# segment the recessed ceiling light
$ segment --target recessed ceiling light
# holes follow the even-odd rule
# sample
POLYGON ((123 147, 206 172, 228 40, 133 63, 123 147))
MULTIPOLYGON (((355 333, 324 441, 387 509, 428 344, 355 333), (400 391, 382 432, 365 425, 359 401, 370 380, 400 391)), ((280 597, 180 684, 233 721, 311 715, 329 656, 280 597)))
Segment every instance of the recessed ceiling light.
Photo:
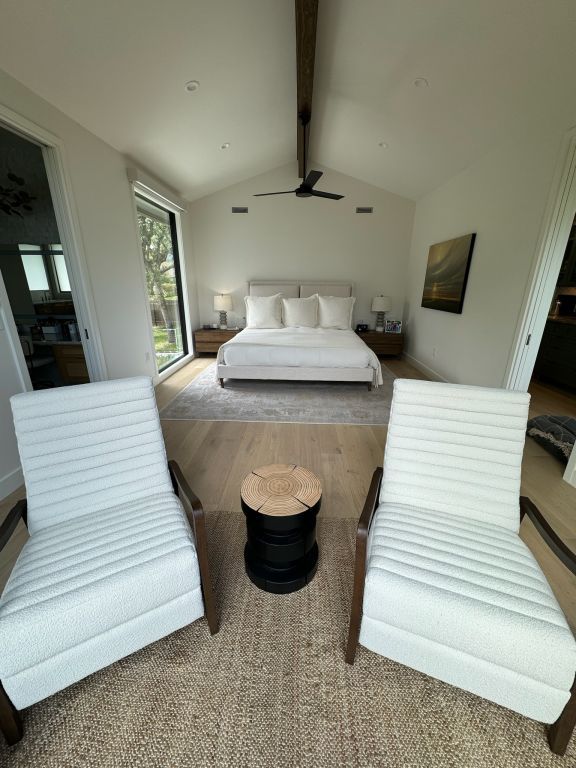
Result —
POLYGON ((185 90, 188 92, 193 92, 197 90, 200 86, 200 82, 196 80, 190 80, 192 81, 188 81, 185 85, 185 90))
POLYGON ((221 144, 220 149, 222 150, 226 150, 230 148, 230 142, 224 142, 226 143, 221 144))
POLYGON ((429 86, 429 84, 428 80, 422 77, 419 77, 414 80, 414 86, 417 87, 421 88, 425 88, 429 86))
POLYGON ((378 144, 379 147, 384 149, 388 148, 388 144, 387 143, 383 141, 379 141, 378 144))

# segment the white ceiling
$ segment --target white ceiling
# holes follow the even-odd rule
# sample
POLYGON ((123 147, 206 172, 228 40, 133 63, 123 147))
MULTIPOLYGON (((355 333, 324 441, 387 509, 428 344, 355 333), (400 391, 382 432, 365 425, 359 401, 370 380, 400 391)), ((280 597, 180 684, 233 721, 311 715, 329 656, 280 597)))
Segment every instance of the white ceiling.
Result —
MULTIPOLYGON (((193 199, 294 160, 296 155, 296 100, 294 0, 124 0, 0 0, 0 67, 120 151, 177 189, 185 197, 193 199), (195 78, 202 84, 197 93, 186 94, 184 83, 195 78), (232 144, 228 151, 218 149, 226 140, 232 144)), ((311 156, 319 163, 407 197, 417 198, 467 167, 497 143, 534 124, 566 127, 576 119, 576 1, 572 0, 320 0, 311 156), (412 83, 419 76, 429 80, 429 88, 416 88, 412 83)))

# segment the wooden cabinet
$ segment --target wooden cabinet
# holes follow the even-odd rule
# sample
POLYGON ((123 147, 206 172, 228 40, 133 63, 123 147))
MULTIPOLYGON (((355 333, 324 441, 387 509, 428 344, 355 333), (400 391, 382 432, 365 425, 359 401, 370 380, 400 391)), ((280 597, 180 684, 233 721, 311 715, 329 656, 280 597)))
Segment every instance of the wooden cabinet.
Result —
POLYGON ((576 224, 573 224, 560 270, 557 286, 576 286, 576 224))
POLYGON ((241 329, 199 329, 194 332, 194 350, 196 355, 207 354, 216 354, 222 344, 232 339, 235 335, 239 333, 241 329))
POLYGON ((535 366, 534 372, 538 378, 576 390, 576 322, 568 320, 551 320, 547 321, 544 333, 535 366))
POLYGON ((59 372, 64 384, 78 384, 90 382, 82 346, 79 342, 78 344, 54 344, 52 348, 59 372))
POLYGON ((391 355, 398 356, 402 354, 404 343, 404 334, 384 333, 377 332, 372 330, 360 333, 358 335, 376 355, 391 355))

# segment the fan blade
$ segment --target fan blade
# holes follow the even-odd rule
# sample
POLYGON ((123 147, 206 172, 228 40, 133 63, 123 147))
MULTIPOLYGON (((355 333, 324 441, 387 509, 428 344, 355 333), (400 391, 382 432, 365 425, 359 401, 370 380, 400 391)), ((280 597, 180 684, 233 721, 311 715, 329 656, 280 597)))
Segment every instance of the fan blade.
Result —
POLYGON ((252 196, 266 196, 275 195, 290 194, 294 194, 295 190, 291 190, 287 191, 270 193, 263 193, 255 194, 252 196))
POLYGON ((311 190, 309 195, 320 197, 337 200, 341 199, 345 196, 315 190, 311 190))
POLYGON ((312 170, 308 174, 304 182, 303 181, 303 185, 309 188, 313 188, 320 178, 322 177, 323 173, 319 171, 312 170))

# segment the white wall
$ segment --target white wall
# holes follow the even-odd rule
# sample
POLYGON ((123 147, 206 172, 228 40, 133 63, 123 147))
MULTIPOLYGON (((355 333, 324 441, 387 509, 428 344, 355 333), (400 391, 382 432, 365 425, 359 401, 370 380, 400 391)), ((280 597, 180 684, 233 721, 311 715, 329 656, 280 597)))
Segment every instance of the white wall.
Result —
POLYGON ((253 178, 190 204, 186 222, 192 244, 198 287, 200 322, 215 323, 219 317, 213 310, 213 294, 222 292, 233 294, 234 312, 229 317, 229 325, 240 322, 245 314, 243 301, 249 279, 319 279, 352 280, 356 284, 357 304, 354 321, 364 320, 373 325, 376 317, 369 311, 372 297, 381 293, 393 299, 393 309, 387 317, 401 318, 406 287, 407 265, 414 210, 414 202, 327 169, 318 185, 319 189, 345 195, 343 200, 337 201, 315 198, 297 198, 291 195, 255 199, 252 194, 293 189, 299 184, 294 163, 253 178), (355 214, 355 206, 374 206, 374 214, 355 214), (249 214, 231 214, 231 206, 249 206, 249 214))
POLYGON ((430 372, 449 381, 490 386, 502 386, 541 230, 554 172, 562 142, 563 130, 539 132, 527 129, 526 133, 500 146, 480 161, 417 202, 410 258, 410 272, 407 296, 407 353, 430 372), (420 307, 429 245, 471 232, 477 233, 462 315, 458 315, 420 307))

